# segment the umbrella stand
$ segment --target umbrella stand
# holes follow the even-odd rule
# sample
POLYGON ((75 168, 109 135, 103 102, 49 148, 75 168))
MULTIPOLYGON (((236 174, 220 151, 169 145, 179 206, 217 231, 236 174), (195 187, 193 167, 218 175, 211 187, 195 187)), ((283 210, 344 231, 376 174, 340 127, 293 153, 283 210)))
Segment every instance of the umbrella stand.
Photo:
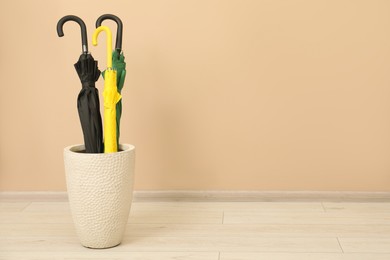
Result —
POLYGON ((65 148, 63 153, 68 197, 73 221, 78 239, 84 247, 100 249, 111 248, 120 244, 125 233, 132 201, 134 176, 135 146, 121 143, 117 148, 115 137, 115 112, 116 104, 121 97, 116 88, 116 70, 112 68, 111 46, 112 36, 108 28, 101 28, 94 35, 94 45, 97 45, 97 37, 100 31, 105 30, 107 35, 107 68, 105 74, 105 83, 104 92, 106 153, 88 153, 88 147, 92 141, 88 137, 97 137, 97 135, 90 135, 89 130, 96 130, 100 121, 100 131, 94 133, 99 134, 100 146, 96 146, 99 152, 103 152, 102 124, 100 115, 98 94, 95 83, 101 74, 97 67, 97 63, 88 52, 85 23, 75 15, 62 18, 57 26, 57 32, 59 36, 63 35, 62 27, 66 21, 72 20, 78 22, 82 31, 82 53, 75 67, 82 84, 82 89, 78 97, 78 110, 84 136, 85 145, 72 145, 65 148), (100 120, 94 117, 97 113, 100 120), (114 153, 118 148, 121 152, 114 153), (89 118, 88 122, 84 121, 89 118))
MULTIPOLYGON (((126 67, 125 58, 122 52, 122 42, 123 28, 123 24, 120 18, 114 15, 110 14, 104 14, 97 19, 96 24, 96 28, 102 25, 103 20, 113 20, 117 25, 116 41, 115 46, 115 50, 113 50, 112 58, 113 62, 113 69, 117 71, 117 90, 120 94, 123 87, 126 75, 126 67)), ((119 145, 120 129, 120 121, 122 113, 122 99, 116 104, 116 127, 117 141, 117 145, 119 145)), ((103 71, 102 76, 105 77, 105 71, 103 71)))
POLYGON ((83 133, 85 149, 86 153, 103 153, 103 143, 102 122, 100 113, 99 96, 98 91, 95 86, 95 82, 98 80, 100 73, 96 62, 88 51, 87 32, 85 24, 78 16, 68 15, 61 18, 57 24, 57 33, 59 37, 64 36, 63 29, 64 24, 69 21, 73 21, 79 24, 81 29, 82 51, 78 61, 74 66, 82 84, 82 88, 77 99, 77 104, 78 112, 83 133))
POLYGON ((117 78, 116 71, 112 67, 112 36, 111 32, 109 28, 105 26, 100 26, 94 31, 93 36, 93 45, 96 46, 97 44, 97 38, 100 32, 105 31, 107 36, 106 40, 107 62, 107 68, 105 72, 105 79, 103 95, 104 99, 104 152, 107 153, 117 152, 117 148, 116 121, 116 104, 120 101, 121 97, 117 90, 117 78))

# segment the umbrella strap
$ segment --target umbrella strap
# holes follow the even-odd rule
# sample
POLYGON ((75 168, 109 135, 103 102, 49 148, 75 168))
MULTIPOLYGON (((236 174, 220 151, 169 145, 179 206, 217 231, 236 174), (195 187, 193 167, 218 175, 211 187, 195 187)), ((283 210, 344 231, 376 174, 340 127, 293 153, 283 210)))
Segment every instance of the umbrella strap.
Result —
POLYGON ((82 88, 95 88, 95 84, 90 82, 82 82, 82 88))

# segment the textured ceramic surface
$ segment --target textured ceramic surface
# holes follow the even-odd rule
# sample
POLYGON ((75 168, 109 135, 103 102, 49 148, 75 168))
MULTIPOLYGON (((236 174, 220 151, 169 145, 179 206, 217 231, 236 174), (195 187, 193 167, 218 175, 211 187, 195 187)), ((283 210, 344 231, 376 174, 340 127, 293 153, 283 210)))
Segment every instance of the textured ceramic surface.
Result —
POLYGON ((93 248, 106 248, 118 245, 122 239, 128 219, 132 198, 134 171, 135 149, 133 145, 123 144, 118 148, 123 151, 114 153, 88 154, 80 152, 84 149, 83 145, 70 146, 64 149, 64 158, 67 187, 72 216, 80 242, 86 247, 93 248))

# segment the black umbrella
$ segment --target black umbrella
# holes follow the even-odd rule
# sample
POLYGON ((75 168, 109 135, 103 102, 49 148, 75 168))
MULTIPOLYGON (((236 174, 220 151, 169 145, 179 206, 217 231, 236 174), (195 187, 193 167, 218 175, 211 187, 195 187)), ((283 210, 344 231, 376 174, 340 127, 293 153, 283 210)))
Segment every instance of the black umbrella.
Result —
POLYGON ((60 19, 57 25, 57 32, 59 37, 64 36, 63 29, 63 25, 68 21, 75 21, 81 26, 82 49, 82 53, 79 58, 78 62, 74 65, 80 79, 82 87, 77 99, 77 103, 78 111, 83 133, 86 153, 103 153, 103 147, 102 121, 100 112, 99 97, 98 89, 95 87, 95 83, 98 79, 101 72, 99 71, 97 61, 95 61, 91 54, 88 53, 87 32, 85 24, 78 16, 68 15, 60 19))

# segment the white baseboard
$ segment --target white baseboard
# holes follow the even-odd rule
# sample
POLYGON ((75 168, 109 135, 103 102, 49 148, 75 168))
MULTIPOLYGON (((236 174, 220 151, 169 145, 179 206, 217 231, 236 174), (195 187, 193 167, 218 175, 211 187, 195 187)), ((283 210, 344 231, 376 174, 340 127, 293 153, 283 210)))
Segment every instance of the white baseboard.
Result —
POLYGON ((335 191, 188 191, 184 190, 182 191, 136 191, 135 196, 137 201, 216 201, 232 201, 236 202, 253 201, 268 201, 272 202, 281 201, 358 201, 356 202, 365 201, 390 202, 390 192, 357 192, 335 191))
MULTIPOLYGON (((277 202, 288 201, 292 202, 305 201, 334 201, 339 202, 343 201, 356 202, 390 202, 390 192, 362 192, 340 191, 204 191, 174 190, 139 190, 134 192, 134 201, 138 202, 159 201, 191 201, 204 202, 231 201, 235 202, 256 201, 264 201, 277 202)), ((0 192, 0 201, 67 201, 67 192, 0 192)))
POLYGON ((67 192, 36 191, 22 192, 8 192, 0 191, 0 201, 55 201, 68 201, 68 199, 67 192))

